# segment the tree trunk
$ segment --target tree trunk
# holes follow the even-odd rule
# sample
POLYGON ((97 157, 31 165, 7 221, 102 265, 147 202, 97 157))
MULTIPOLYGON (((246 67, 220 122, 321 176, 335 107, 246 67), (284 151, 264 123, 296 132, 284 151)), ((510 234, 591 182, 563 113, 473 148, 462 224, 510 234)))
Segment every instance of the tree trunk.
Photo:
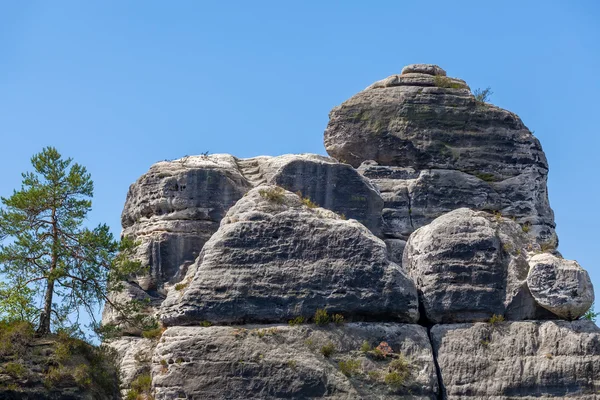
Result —
POLYGON ((54 280, 49 278, 47 285, 46 293, 45 294, 44 307, 41 313, 39 322, 39 326, 36 332, 40 335, 45 335, 50 333, 50 324, 51 318, 52 302, 54 287, 54 280))
POLYGON ((58 263, 58 253, 57 249, 59 244, 58 241, 58 230, 56 218, 56 208, 53 208, 51 217, 52 225, 52 257, 44 302, 44 307, 40 316, 39 326, 37 330, 38 335, 45 335, 50 333, 50 327, 53 295, 55 278, 53 275, 58 263))

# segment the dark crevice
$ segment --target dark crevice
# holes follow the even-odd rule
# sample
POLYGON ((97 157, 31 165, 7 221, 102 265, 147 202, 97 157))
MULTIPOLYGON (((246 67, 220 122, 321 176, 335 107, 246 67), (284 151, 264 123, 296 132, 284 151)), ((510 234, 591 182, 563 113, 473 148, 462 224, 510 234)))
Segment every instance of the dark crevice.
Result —
POLYGON ((427 329, 428 336, 432 350, 432 354, 436 372, 438 383, 438 391, 437 400, 443 400, 446 398, 445 393, 441 371, 437 358, 438 357, 437 352, 434 346, 431 330, 432 326, 428 326, 427 329))

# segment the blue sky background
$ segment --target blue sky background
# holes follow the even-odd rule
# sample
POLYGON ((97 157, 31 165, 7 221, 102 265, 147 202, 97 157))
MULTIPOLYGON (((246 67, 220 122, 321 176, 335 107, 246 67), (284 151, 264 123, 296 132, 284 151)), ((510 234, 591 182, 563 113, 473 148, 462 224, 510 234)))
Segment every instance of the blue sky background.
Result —
POLYGON ((324 154, 323 135, 330 109, 375 81, 395 73, 410 63, 435 63, 446 69, 450 76, 465 79, 472 88, 492 86, 492 103, 517 113, 541 141, 550 163, 549 187, 551 204, 555 211, 561 251, 566 258, 576 259, 589 271, 600 294, 600 273, 597 230, 600 224, 599 147, 598 117, 600 102, 600 1, 454 1, 236 1, 54 1, 0 2, 0 195, 7 196, 20 185, 22 171, 30 170, 29 157, 49 144, 88 168, 95 182, 96 193, 90 223, 108 222, 117 235, 120 230, 120 215, 128 187, 155 162, 205 152, 226 152, 241 157, 309 152, 324 154))

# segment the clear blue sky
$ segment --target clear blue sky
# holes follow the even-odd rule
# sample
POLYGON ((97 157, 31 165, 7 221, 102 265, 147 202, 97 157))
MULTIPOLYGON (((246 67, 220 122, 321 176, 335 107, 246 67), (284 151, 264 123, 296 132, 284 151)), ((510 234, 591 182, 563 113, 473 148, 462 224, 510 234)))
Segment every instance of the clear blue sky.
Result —
POLYGON ((472 88, 492 86, 492 102, 517 113, 541 141, 551 166, 549 184, 551 204, 555 211, 562 254, 578 261, 591 273, 600 298, 600 258, 598 254, 600 134, 597 116, 600 108, 600 1, 579 1, 295 1, 5 1, 0 3, 0 195, 6 196, 20 184, 20 172, 30 169, 29 157, 49 144, 89 168, 95 182, 96 194, 90 223, 108 222, 117 235, 120 230, 120 214, 129 185, 157 161, 206 152, 226 152, 242 157, 308 152, 324 154, 323 135, 330 109, 376 80, 398 72, 409 63, 436 63, 448 71, 448 75, 465 79, 472 88))

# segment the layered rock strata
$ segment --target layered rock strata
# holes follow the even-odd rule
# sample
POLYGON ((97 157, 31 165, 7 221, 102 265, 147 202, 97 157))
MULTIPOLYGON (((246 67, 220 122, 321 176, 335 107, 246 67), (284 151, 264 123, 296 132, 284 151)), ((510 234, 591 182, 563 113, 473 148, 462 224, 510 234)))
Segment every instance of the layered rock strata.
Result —
POLYGON ((474 324, 436 325, 431 332, 433 347, 440 370, 444 399, 537 399, 544 398, 592 400, 598 398, 600 387, 600 329, 590 321, 529 321, 491 324, 479 323, 474 324))
POLYGON ((399 266, 388 259, 385 244, 356 220, 346 220, 331 211, 306 203, 297 195, 276 186, 263 185, 250 191, 226 214, 219 229, 204 246, 202 253, 184 280, 182 289, 171 291, 160 312, 161 320, 166 326, 195 324, 204 320, 221 323, 260 322, 284 322, 297 317, 311 318, 319 308, 346 318, 376 320, 384 319, 411 322, 418 321, 418 305, 416 287, 399 266))
POLYGON ((385 323, 353 323, 333 328, 329 327, 272 325, 246 325, 238 327, 176 327, 167 329, 153 356, 153 371, 156 400, 180 398, 197 399, 205 398, 254 399, 275 399, 279 398, 310 399, 325 398, 329 399, 390 398, 436 399, 438 395, 438 381, 426 329, 417 325, 385 323), (391 356, 381 359, 374 358, 372 354, 359 349, 366 343, 374 347, 383 341, 388 344, 395 355, 401 354, 410 361, 410 370, 403 385, 391 388, 384 382, 395 358, 391 356), (331 353, 325 356, 321 350, 330 346, 331 353), (341 370, 340 365, 349 365, 341 370))
POLYGON ((576 262, 561 258, 546 190, 548 166, 539 142, 514 114, 477 99, 463 80, 446 77, 446 72, 436 65, 418 64, 405 67, 401 74, 379 81, 332 110, 325 137, 326 149, 335 159, 314 155, 291 155, 242 159, 227 155, 198 156, 157 164, 131 187, 123 217, 124 233, 143 242, 137 257, 152 267, 150 276, 133 278, 122 298, 152 298, 153 311, 166 329, 158 341, 126 336, 111 344, 120 352, 124 386, 150 372, 155 399, 321 398, 342 399, 596 399, 600 390, 600 329, 590 322, 578 320, 595 300, 589 276, 576 262))
POLYGON ((527 284, 529 268, 528 255, 540 250, 540 246, 523 233, 519 225, 510 219, 484 212, 461 208, 443 215, 429 224, 418 229, 410 236, 404 252, 403 266, 415 282, 419 291, 422 308, 428 321, 432 323, 445 323, 487 321, 494 315, 501 315, 510 320, 536 319, 541 318, 552 319, 557 317, 539 305, 531 294, 527 284))
MULTIPOLYGON (((150 274, 133 278, 126 283, 123 292, 113 294, 113 301, 142 300, 149 301, 149 314, 155 313, 170 289, 182 280, 189 266, 193 264, 205 243, 216 232, 223 217, 229 208, 254 186, 266 183, 276 184, 296 193, 313 203, 330 209, 348 218, 357 219, 376 234, 380 233, 382 222, 381 212, 383 201, 375 187, 350 166, 340 163, 330 158, 311 154, 239 159, 225 153, 205 156, 188 156, 177 160, 160 162, 154 165, 130 187, 122 216, 123 234, 139 242, 136 252, 136 259, 150 268, 150 274)), ((120 323, 119 315, 107 304, 103 314, 103 323, 120 323)), ((121 325, 128 333, 140 335, 140 331, 126 324, 121 325)))
POLYGON ((517 115, 476 98, 464 81, 446 77, 445 71, 434 65, 412 65, 404 69, 400 75, 394 75, 370 86, 331 111, 329 123, 325 132, 325 148, 331 156, 356 167, 380 188, 384 202, 384 234, 390 238, 406 240, 412 231, 453 209, 463 207, 501 212, 504 216, 515 217, 519 223, 528 227, 531 235, 541 243, 557 246, 553 213, 549 205, 546 185, 548 165, 540 144, 517 115))

